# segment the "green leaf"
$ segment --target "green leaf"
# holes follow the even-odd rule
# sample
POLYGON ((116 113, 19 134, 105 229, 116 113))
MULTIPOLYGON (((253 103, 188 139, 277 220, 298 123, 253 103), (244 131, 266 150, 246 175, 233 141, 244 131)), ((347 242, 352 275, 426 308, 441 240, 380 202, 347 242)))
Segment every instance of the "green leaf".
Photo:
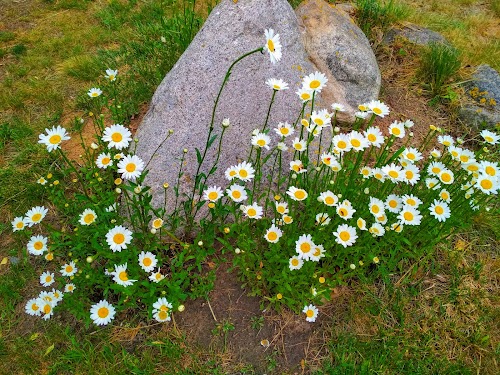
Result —
POLYGON ((201 154, 198 148, 195 148, 197 160, 198 164, 201 164, 202 158, 201 154))
POLYGON ((44 355, 46 356, 52 352, 54 350, 55 344, 53 344, 47 348, 44 355))
POLYGON ((217 134, 216 134, 212 136, 209 141, 207 145, 207 148, 211 146, 217 137, 217 134))

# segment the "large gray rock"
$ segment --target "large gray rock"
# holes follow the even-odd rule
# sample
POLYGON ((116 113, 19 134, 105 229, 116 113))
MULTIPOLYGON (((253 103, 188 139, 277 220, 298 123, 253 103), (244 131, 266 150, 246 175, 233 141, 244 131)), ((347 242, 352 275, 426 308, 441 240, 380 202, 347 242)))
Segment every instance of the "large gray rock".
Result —
POLYGON ((488 65, 480 65, 472 76, 470 81, 466 82, 464 86, 469 103, 463 105, 459 112, 459 116, 464 123, 480 128, 493 128, 500 123, 500 74, 488 65))
POLYGON ((439 33, 415 24, 410 23, 406 23, 400 27, 395 27, 390 29, 385 35, 382 41, 385 44, 392 44, 398 36, 399 37, 404 38, 412 43, 423 46, 426 46, 432 43, 436 43, 449 44, 445 37, 439 33))
POLYGON ((347 13, 321 0, 306 0, 295 10, 303 30, 303 38, 305 47, 310 59, 320 71, 324 72, 329 77, 329 87, 322 94, 322 98, 327 102, 341 102, 345 101, 349 104, 351 115, 359 104, 378 99, 381 83, 381 74, 375 56, 368 40, 361 30, 354 23, 347 13))
MULTIPOLYGON (((163 183, 168 182, 172 187, 176 181, 183 149, 188 148, 181 186, 181 193, 191 191, 197 165, 195 148, 203 150, 207 138, 213 105, 224 76, 230 64, 240 56, 265 44, 264 29, 272 28, 280 35, 283 46, 283 56, 281 61, 274 65, 270 61, 268 54, 255 54, 245 59, 236 66, 222 95, 215 122, 215 134, 221 134, 221 123, 224 118, 230 118, 232 124, 225 133, 221 156, 216 173, 208 182, 209 186, 216 184, 225 188, 228 184, 224 177, 224 170, 228 167, 246 159, 248 155, 252 130, 263 126, 273 91, 264 83, 271 77, 282 79, 289 83, 290 89, 277 93, 269 123, 273 127, 279 122, 294 122, 302 106, 295 92, 300 85, 302 76, 315 71, 315 67, 309 62, 301 41, 297 19, 292 8, 286 0, 241 0, 236 3, 231 0, 222 0, 212 12, 191 44, 162 82, 153 97, 149 110, 136 134, 138 141, 137 154, 147 162, 152 158, 146 182, 153 190, 155 206, 163 205, 163 183), (172 136, 154 153, 168 134, 170 128, 174 131, 172 136)), ((202 171, 207 173, 216 159, 217 140, 208 153, 202 171)), ((168 193, 167 209, 172 210, 173 190, 168 193)), ((274 145, 278 140, 273 131, 271 135, 274 145)))

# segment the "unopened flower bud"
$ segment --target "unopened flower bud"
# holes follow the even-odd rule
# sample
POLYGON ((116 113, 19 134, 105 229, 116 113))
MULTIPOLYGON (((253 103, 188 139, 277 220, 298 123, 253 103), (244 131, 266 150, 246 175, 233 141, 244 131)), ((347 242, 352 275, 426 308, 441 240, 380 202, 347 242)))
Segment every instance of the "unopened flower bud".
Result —
POLYGON ((95 143, 93 141, 90 146, 91 148, 95 150, 98 149, 99 146, 95 143))
POLYGON ((183 153, 187 153, 188 151, 187 147, 186 149, 185 147, 183 150, 183 153))
POLYGON ((92 263, 93 261, 94 260, 92 256, 88 256, 86 259, 87 264, 88 263, 92 263))
POLYGON ((199 245, 197 246, 203 246, 203 241, 200 240, 197 244, 199 245))
POLYGON ((119 194, 123 191, 119 188, 116 188, 115 191, 118 195, 119 194))
POLYGON ((230 122, 229 118, 225 118, 222 122, 222 126, 225 127, 226 127, 230 126, 230 122))
POLYGON ((154 228, 151 228, 150 233, 152 234, 156 234, 157 232, 158 231, 154 228))
POLYGON ((185 306, 183 305, 179 305, 178 310, 179 312, 183 312, 185 310, 185 306))

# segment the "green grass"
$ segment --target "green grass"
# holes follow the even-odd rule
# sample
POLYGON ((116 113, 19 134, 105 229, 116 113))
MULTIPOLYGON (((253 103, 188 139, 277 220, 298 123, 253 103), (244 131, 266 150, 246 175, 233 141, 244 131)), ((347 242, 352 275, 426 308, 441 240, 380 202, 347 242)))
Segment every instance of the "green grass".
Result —
POLYGON ((370 40, 374 40, 377 34, 377 30, 383 33, 393 24, 406 18, 409 12, 407 7, 393 0, 384 1, 376 0, 356 0, 357 10, 357 21, 359 26, 370 40))

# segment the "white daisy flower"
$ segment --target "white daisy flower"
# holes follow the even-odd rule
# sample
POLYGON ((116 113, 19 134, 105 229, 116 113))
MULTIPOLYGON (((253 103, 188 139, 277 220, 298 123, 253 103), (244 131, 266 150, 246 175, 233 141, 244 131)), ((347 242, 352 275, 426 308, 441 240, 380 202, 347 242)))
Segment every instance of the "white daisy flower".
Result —
POLYGON ((336 134, 332 139, 333 148, 341 154, 350 151, 352 147, 349 137, 345 134, 336 134))
POLYGON ((305 306, 302 312, 306 314, 306 321, 309 322, 315 322, 318 315, 318 310, 314 305, 310 304, 310 305, 305 306))
POLYGON ((486 142, 492 145, 494 145, 498 143, 500 139, 500 137, 499 135, 495 133, 485 129, 486 130, 482 130, 480 134, 481 136, 485 141, 486 142))
POLYGON ((427 169, 427 172, 432 175, 437 176, 438 176, 441 171, 446 169, 446 165, 441 162, 437 161, 435 161, 430 163, 427 169))
POLYGON ((108 69, 104 72, 106 72, 105 78, 112 82, 116 80, 116 76, 118 75, 118 70, 108 69))
POLYGON ((30 315, 33 316, 40 316, 42 312, 41 308, 42 306, 41 301, 37 298, 33 298, 29 300, 28 300, 25 306, 25 312, 30 315))
POLYGON ((41 177, 37 180, 37 183, 43 186, 44 185, 48 182, 47 181, 43 176, 41 177))
POLYGON ((299 258, 300 258, 304 260, 310 260, 311 256, 314 251, 315 245, 310 234, 302 234, 295 243, 295 248, 299 258))
POLYGON ((101 90, 98 88, 91 88, 87 93, 88 96, 92 98, 94 98, 98 97, 102 94, 102 90, 101 90))
POLYGON ((283 234, 283 233, 278 227, 273 224, 266 232, 264 236, 265 240, 271 243, 277 243, 283 234))
POLYGON ((360 230, 367 230, 366 223, 366 221, 362 218, 358 218, 356 222, 357 226, 360 230))
POLYGON ((110 323, 114 318, 116 312, 114 307, 111 304, 104 300, 100 300, 97 304, 92 305, 90 311, 90 317, 96 325, 106 325, 110 323))
POLYGON ((120 252, 128 247, 126 246, 131 243, 132 239, 132 232, 126 228, 120 225, 121 226, 116 226, 107 232, 106 237, 107 244, 108 244, 113 252, 120 252))
POLYGON ((217 202, 223 195, 223 193, 222 189, 216 186, 214 186, 207 188, 203 193, 203 199, 207 201, 213 202, 217 202))
POLYGON ((395 231, 397 233, 401 233, 404 227, 401 223, 397 222, 392 224, 391 225, 391 230, 395 231))
POLYGON ((460 154, 463 152, 462 148, 453 146, 449 146, 448 149, 448 151, 451 155, 453 159, 459 161, 460 154))
POLYGON ((335 242, 341 245, 345 248, 349 246, 351 246, 355 243, 358 236, 357 236, 355 227, 350 226, 346 224, 343 224, 338 226, 336 231, 332 233, 335 237, 335 242))
POLYGON ((454 175, 452 171, 448 169, 443 169, 439 174, 438 176, 440 180, 443 184, 449 185, 453 183, 454 181, 454 175))
POLYGON ((273 29, 266 29, 265 32, 266 43, 264 49, 269 53, 271 62, 274 64, 280 60, 282 56, 282 46, 280 42, 280 38, 279 34, 275 34, 273 29))
POLYGON ((405 175, 401 167, 396 165, 393 163, 390 164, 383 167, 382 168, 383 173, 394 183, 399 182, 404 180, 405 176, 405 175))
POLYGON ((363 177, 365 179, 369 178, 371 176, 372 170, 370 167, 366 166, 365 166, 360 169, 360 173, 363 177))
POLYGON ((398 196, 394 194, 392 194, 387 197, 385 202, 385 206, 390 212, 394 213, 398 213, 402 207, 402 199, 398 196))
POLYGON ((41 235, 35 235, 30 238, 30 240, 27 245, 28 252, 33 255, 42 255, 47 249, 47 238, 41 235))
POLYGON ((332 161, 330 166, 331 170, 335 172, 339 172, 342 168, 341 164, 339 163, 337 159, 336 159, 332 161))
POLYGON ((380 237, 384 235, 385 233, 385 229, 381 223, 374 223, 368 230, 372 235, 376 237, 380 237))
POLYGON ((408 205, 404 205, 398 216, 398 220, 403 224, 406 225, 420 225, 422 217, 420 213, 417 209, 413 207, 408 205))
POLYGON ((67 293, 73 293, 73 292, 76 288, 76 287, 73 283, 69 283, 65 285, 64 292, 67 293))
POLYGON ((306 141, 297 137, 292 141, 292 147, 297 151, 302 152, 306 150, 307 146, 306 141))
POLYGON ((307 171, 306 167, 305 169, 301 160, 292 160, 294 161, 290 161, 290 170, 291 170, 297 173, 303 173, 307 172, 307 171))
POLYGON ((24 219, 27 225, 30 227, 41 222, 46 215, 48 211, 48 209, 42 206, 37 206, 32 208, 26 213, 25 218, 26 219, 24 219))
POLYGON ((152 221, 151 225, 153 229, 159 229, 163 226, 164 222, 163 219, 159 218, 157 218, 152 221))
POLYGON ((75 275, 78 270, 78 269, 76 266, 75 262, 71 261, 72 262, 67 263, 62 266, 60 271, 62 275, 62 276, 66 276, 70 277, 74 275, 75 275))
POLYGON ((288 195, 294 200, 297 201, 302 201, 308 198, 308 193, 303 189, 297 188, 293 186, 290 186, 286 193, 288 195))
POLYGON ((404 126, 407 128, 412 128, 414 126, 414 122, 411 120, 409 119, 404 121, 404 126))
POLYGON ((261 219, 263 215, 263 208, 256 203, 253 203, 253 204, 245 206, 241 206, 243 212, 248 218, 253 219, 261 219))
POLYGON ((118 206, 118 205, 116 202, 114 203, 105 209, 105 211, 109 213, 110 212, 115 212, 117 210, 118 206))
POLYGON ((333 154, 324 152, 321 156, 321 159, 322 163, 328 166, 331 166, 332 162, 337 160, 335 156, 333 154))
POLYGON ((121 150, 128 147, 132 139, 132 134, 127 128, 120 124, 114 124, 105 129, 103 135, 102 139, 104 142, 108 142, 108 147, 113 148, 117 148, 115 149, 121 150))
POLYGON ((154 281, 152 282, 158 283, 166 277, 164 275, 160 273, 160 269, 156 270, 158 271, 152 273, 149 277, 149 280, 154 281))
POLYGON ((110 275, 113 276, 113 281, 114 281, 119 285, 126 287, 131 285, 138 280, 133 280, 129 279, 128 273, 127 270, 127 263, 124 264, 120 265, 114 265, 115 269, 115 271, 111 272, 110 275))
POLYGON ((292 223, 293 223, 293 218, 291 216, 284 214, 286 215, 283 215, 282 219, 284 224, 288 225, 292 223))
POLYGON ((450 209, 447 203, 435 199, 433 203, 429 208, 430 214, 440 222, 443 222, 447 220, 451 215, 450 209))
POLYGON ((445 189, 442 189, 439 194, 439 196, 441 199, 442 200, 446 202, 446 203, 450 203, 451 201, 451 196, 449 192, 445 189))
POLYGON ((339 103, 333 103, 331 106, 332 109, 336 112, 344 112, 346 111, 345 106, 339 103))
POLYGON ((378 127, 369 127, 364 133, 364 135, 368 143, 378 148, 384 143, 384 137, 382 133, 378 127))
POLYGON ((284 122, 280 122, 277 127, 274 130, 278 135, 283 137, 287 137, 293 134, 294 133, 294 129, 288 122, 282 123, 284 122))
POLYGON ((62 126, 58 126, 51 129, 46 128, 45 130, 46 134, 40 134, 38 143, 43 144, 47 147, 47 151, 50 152, 59 148, 62 141, 71 139, 70 138, 65 130, 62 126))
POLYGON ((498 163, 484 160, 479 163, 479 168, 481 172, 492 177, 496 177, 500 176, 500 169, 498 165, 498 163))
POLYGON ((271 78, 267 80, 266 83, 271 89, 278 91, 285 90, 289 88, 287 83, 281 79, 277 79, 271 78))
POLYGON ((53 314, 53 309, 54 305, 52 303, 45 300, 39 299, 38 302, 40 305, 41 312, 43 315, 42 319, 47 320, 51 318, 53 314))
POLYGON ((344 201, 337 205, 336 211, 339 216, 345 220, 347 220, 353 217, 353 215, 356 211, 348 200, 344 200, 344 201))
POLYGON ((313 90, 310 90, 306 88, 300 88, 296 93, 299 97, 303 103, 305 103, 311 100, 313 96, 313 90))
POLYGON ((385 181, 386 175, 381 168, 373 168, 371 172, 371 176, 380 181, 380 182, 384 182, 385 181))
POLYGON ((368 147, 370 145, 369 144, 365 137, 360 133, 356 131, 352 131, 349 135, 349 140, 352 148, 356 151, 361 151, 368 147))
POLYGON ((16 217, 11 223, 13 232, 20 231, 24 229, 27 225, 28 221, 27 218, 20 217, 16 217))
POLYGON ((455 142, 453 138, 451 136, 447 135, 439 135, 437 139, 439 143, 447 147, 452 146, 456 143, 455 142))
POLYGON ((423 203, 419 198, 414 195, 410 194, 408 195, 404 195, 401 197, 403 205, 406 205, 417 208, 419 206, 423 203))
POLYGON ((405 148, 405 149, 401 155, 404 159, 409 161, 413 163, 417 162, 423 159, 422 153, 417 149, 413 147, 408 147, 410 148, 405 148))
POLYGON ((375 100, 368 103, 368 107, 369 111, 382 118, 389 114, 389 107, 383 103, 377 100, 375 100))
POLYGON ((328 190, 328 191, 320 193, 318 200, 326 205, 331 207, 336 206, 339 200, 338 196, 336 195, 332 192, 328 190))
POLYGON ((226 193, 229 198, 233 201, 238 203, 243 201, 247 199, 248 197, 247 193, 243 186, 236 184, 232 184, 227 190, 226 188, 226 193))
POLYGON ((488 195, 492 194, 496 194, 500 187, 500 179, 491 176, 486 174, 480 174, 478 177, 476 182, 474 186, 478 188, 484 193, 488 195))
POLYGON ((236 177, 245 182, 252 180, 254 177, 255 171, 251 164, 247 162, 242 162, 236 166, 236 169, 237 173, 236 177))
POLYGON ((136 155, 127 155, 120 160, 117 165, 118 169, 117 172, 122 174, 120 178, 133 181, 140 176, 144 168, 144 162, 136 155))
POLYGON ((55 282, 54 278, 54 274, 48 271, 45 272, 40 275, 40 283, 42 286, 47 287, 51 285, 55 282))
POLYGON ((97 167, 101 169, 105 169, 108 167, 113 165, 113 161, 110 154, 108 153, 102 153, 97 157, 96 162, 97 167))
POLYGON ((146 272, 152 272, 157 265, 158 262, 156 257, 153 253, 141 251, 141 252, 138 257, 138 262, 141 268, 146 272))
POLYGON ((431 150, 430 154, 432 157, 437 159, 441 157, 441 155, 442 155, 440 151, 436 149, 432 149, 434 150, 431 150))
POLYGON ((230 167, 226 169, 225 173, 225 177, 230 181, 237 177, 238 172, 237 170, 237 166, 230 166, 230 167))
POLYGON ((310 118, 311 124, 312 125, 313 124, 320 128, 322 128, 330 125, 331 123, 331 117, 327 110, 322 110, 318 111, 313 111, 310 118))
POLYGON ((316 72, 310 74, 303 79, 303 83, 302 87, 305 89, 312 90, 312 91, 321 92, 321 91, 328 81, 328 80, 324 74, 320 72, 316 72))
POLYGON ((323 246, 324 245, 315 245, 313 252, 310 257, 310 260, 313 261, 318 262, 323 258, 325 257, 325 250, 323 246))
POLYGON ((315 218, 316 220, 316 224, 323 226, 324 226, 328 225, 331 221, 331 219, 328 214, 329 213, 318 213, 315 218))
POLYGON ((403 171, 403 180, 407 183, 411 185, 415 185, 420 179, 420 172, 417 166, 413 165, 414 164, 410 164, 406 166, 406 167, 403 171))
POLYGON ((476 161, 475 156, 475 154, 471 151, 467 149, 462 149, 459 155, 459 159, 462 164, 471 163, 475 162, 476 161))
POLYGON ((80 214, 79 223, 82 225, 86 225, 86 226, 90 225, 95 222, 95 221, 97 218, 97 214, 91 209, 86 209, 80 214))
POLYGON ((380 216, 380 215, 384 214, 385 209, 385 205, 383 201, 377 198, 371 197, 370 196, 369 209, 370 213, 376 217, 380 216))
POLYGON ((292 270, 297 270, 301 269, 304 263, 304 260, 301 258, 297 256, 292 256, 289 260, 289 269, 292 270))
POLYGON ((390 134, 398 138, 404 138, 405 134, 405 129, 404 124, 396 121, 390 125, 388 130, 390 134))
POLYGON ((360 119, 365 119, 369 116, 369 112, 358 111, 354 113, 355 118, 360 119))

